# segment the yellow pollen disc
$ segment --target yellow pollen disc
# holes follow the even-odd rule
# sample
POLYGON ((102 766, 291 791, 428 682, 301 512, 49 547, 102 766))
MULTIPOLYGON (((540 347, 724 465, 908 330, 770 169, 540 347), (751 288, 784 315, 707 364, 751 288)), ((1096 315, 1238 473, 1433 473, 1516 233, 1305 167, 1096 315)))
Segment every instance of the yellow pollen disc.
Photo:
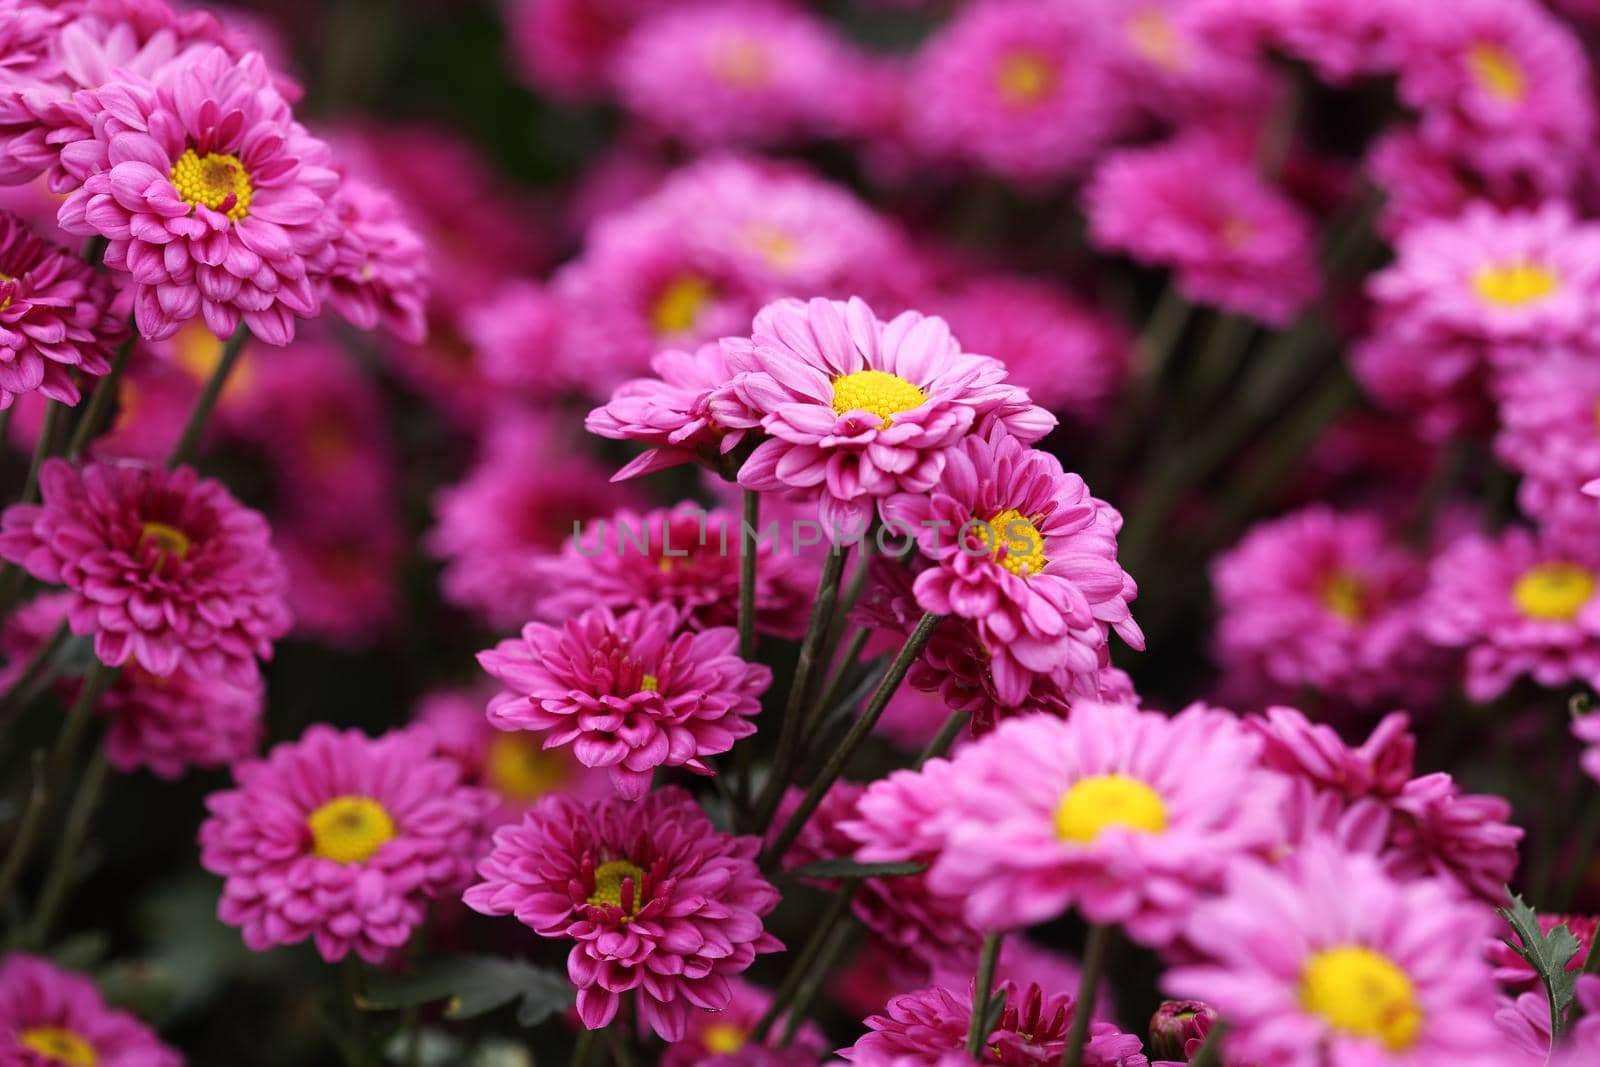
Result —
POLYGON ((864 370, 837 377, 833 382, 833 411, 842 416, 856 410, 869 412, 881 418, 880 429, 887 429, 892 423, 892 416, 921 406, 928 399, 921 388, 899 376, 878 370, 864 370))
MULTIPOLYGON (((0 284, 15 281, 15 277, 0 271, 0 284)), ((7 296, 2 300, 0 300, 0 312, 9 307, 13 297, 7 296)))
POLYGON ((644 674, 640 684, 640 692, 655 692, 659 691, 660 681, 658 677, 651 674, 644 674))
POLYGON ((674 279, 662 288, 651 305, 650 316, 653 328, 658 335, 671 335, 687 332, 695 326, 706 306, 714 298, 714 290, 708 281, 696 275, 684 275, 674 279))
POLYGON ((995 76, 997 90, 1002 99, 1011 105, 1024 106, 1037 104, 1050 92, 1056 82, 1056 72, 1053 64, 1049 58, 1035 51, 1023 49, 1009 53, 1001 61, 995 76))
POLYGON ((595 889, 587 899, 588 904, 622 907, 622 889, 625 879, 632 882, 631 909, 628 913, 628 917, 636 916, 641 904, 641 889, 643 882, 643 870, 626 860, 613 860, 600 865, 595 871, 595 889))
POLYGON ((99 1057, 93 1045, 72 1030, 48 1026, 23 1029, 17 1036, 19 1044, 45 1058, 70 1067, 94 1067, 99 1061, 99 1057))
POLYGON ((731 1055, 740 1051, 748 1038, 745 1031, 734 1025, 727 1023, 713 1023, 702 1030, 702 1044, 707 1053, 720 1056, 731 1055))
POLYGON ((1552 271, 1540 265, 1526 261, 1514 261, 1508 263, 1486 266, 1478 270, 1473 277, 1473 285, 1480 298, 1487 303, 1503 307, 1518 307, 1546 299, 1560 287, 1559 279, 1552 271))
POLYGON ((1300 990, 1301 1005, 1342 1033, 1377 1040, 1391 1051, 1403 1051, 1415 1042, 1423 1020, 1411 980, 1395 963, 1381 953, 1361 946, 1343 946, 1314 953, 1303 971, 1300 990))
POLYGON ((773 267, 781 270, 793 267, 798 257, 799 244, 793 235, 780 227, 766 223, 753 223, 744 228, 743 235, 748 244, 752 247, 773 267))
POLYGON ((1555 562, 1536 565, 1522 574, 1513 587, 1512 598, 1517 608, 1529 618, 1542 621, 1571 622, 1594 595, 1597 583, 1596 574, 1585 568, 1571 563, 1555 562))
POLYGON ((1059 839, 1065 841, 1088 843, 1096 839, 1103 830, 1112 827, 1143 833, 1161 833, 1167 826, 1166 808, 1160 796, 1144 782, 1117 773, 1084 778, 1073 784, 1058 804, 1053 824, 1059 839))
POLYGON ((764 87, 770 80, 770 66, 767 52, 760 41, 741 35, 726 37, 716 43, 711 53, 709 67, 713 75, 725 83, 740 89, 752 90, 764 87))
POLYGON ((182 531, 170 525, 154 521, 148 521, 143 524, 140 542, 141 547, 147 544, 154 544, 164 557, 174 556, 181 560, 186 558, 192 546, 190 538, 182 531))
POLYGON ((1044 539, 1032 521, 1014 509, 1007 509, 988 519, 985 525, 978 527, 984 539, 1001 565, 1013 574, 1024 577, 1041 572, 1048 562, 1044 552, 1044 539))
POLYGON ((527 735, 520 733, 498 733, 490 740, 485 757, 484 776, 489 785, 506 798, 520 802, 530 801, 563 787, 568 779, 567 767, 561 758, 544 750, 527 735))
POLYGON ((1352 572, 1340 570, 1330 575, 1322 586, 1320 595, 1323 605, 1331 614, 1351 622, 1360 622, 1365 616, 1365 590, 1360 577, 1352 572))
POLYGON ((202 205, 225 214, 236 223, 246 217, 254 192, 247 170, 235 155, 224 153, 208 153, 201 157, 192 149, 187 149, 170 170, 170 179, 180 198, 193 205, 202 205))
POLYGON ((306 820, 312 835, 314 854, 341 863, 358 863, 367 860, 384 844, 396 836, 396 827, 390 815, 380 803, 366 796, 346 795, 331 800, 314 810, 306 820))
POLYGON ((1479 43, 1468 49, 1466 56, 1467 65, 1476 82, 1486 95, 1505 103, 1520 103, 1526 97, 1526 75, 1520 62, 1506 48, 1490 43, 1479 43))
POLYGON ((1139 54, 1157 68, 1173 72, 1184 66, 1183 39, 1169 16, 1162 10, 1153 8, 1136 12, 1126 22, 1126 34, 1131 44, 1139 54))

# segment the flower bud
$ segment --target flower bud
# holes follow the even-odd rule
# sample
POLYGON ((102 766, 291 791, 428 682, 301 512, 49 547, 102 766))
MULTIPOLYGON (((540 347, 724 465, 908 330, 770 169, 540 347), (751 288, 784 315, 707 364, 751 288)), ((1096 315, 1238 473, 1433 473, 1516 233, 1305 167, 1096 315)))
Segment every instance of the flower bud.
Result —
POLYGON ((1152 1018, 1150 1028, 1151 1058, 1187 1062, 1190 1043, 1202 1041, 1218 1019, 1217 1013, 1203 1002, 1191 1000, 1168 1001, 1162 1003, 1152 1018))

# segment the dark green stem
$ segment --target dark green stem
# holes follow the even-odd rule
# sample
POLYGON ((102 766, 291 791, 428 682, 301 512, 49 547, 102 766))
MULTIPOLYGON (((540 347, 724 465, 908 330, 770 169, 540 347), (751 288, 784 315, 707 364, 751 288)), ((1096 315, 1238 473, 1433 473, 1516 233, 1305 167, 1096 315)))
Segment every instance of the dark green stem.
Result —
POLYGON ((62 623, 50 638, 41 642, 23 666, 15 682, 0 700, 0 715, 7 714, 16 709, 25 706, 32 698, 32 692, 40 679, 48 675, 50 662, 69 636, 67 623, 62 623))
POLYGON ((1226 1027, 1225 1023, 1220 1020, 1213 1025, 1201 1047, 1190 1062, 1190 1067, 1222 1067, 1221 1054, 1221 1045, 1226 1027))
POLYGON ((986 934, 981 951, 974 985, 971 1015, 969 1022, 966 1046, 967 1055, 974 1060, 979 1060, 987 1035, 987 1022, 989 1003, 994 984, 995 972, 1004 935, 1000 932, 986 934))
POLYGON ((365 977, 360 958, 352 952, 346 955, 341 968, 343 985, 347 1006, 351 1013, 353 1039, 349 1045, 352 1067, 377 1067, 381 1061, 370 1021, 363 1007, 365 996, 365 977))
POLYGON ((789 1047, 807 1015, 810 1006, 821 986, 831 973, 835 964, 853 936, 852 926, 846 922, 835 925, 818 955, 806 972, 794 996, 793 1005, 785 1021, 783 1033, 779 1042, 780 1047, 789 1047))
POLYGON ((757 551, 753 539, 759 527, 760 496, 757 491, 746 489, 743 494, 743 512, 740 536, 740 569, 738 625, 740 656, 747 661, 753 661, 756 649, 755 620, 756 606, 757 551))
POLYGON ((1061 1058, 1061 1067, 1081 1067, 1099 985, 1114 928, 1108 925, 1091 925, 1081 963, 1081 976, 1073 1013, 1072 1026, 1061 1058))
POLYGON ((960 732, 970 721, 970 713, 963 711, 955 711, 947 718, 936 735, 918 757, 912 769, 919 769, 929 760, 944 755, 960 732))
POLYGON ((47 404, 44 420, 40 428, 31 459, 29 470, 20 503, 31 503, 38 499, 40 472, 44 461, 50 456, 58 425, 62 417, 63 405, 55 401, 51 401, 47 404))
POLYGON ((778 1018, 793 1004, 795 996, 820 958, 835 927, 840 925, 859 883, 848 879, 833 894, 822 917, 812 929, 811 935, 791 963, 764 1013, 750 1032, 749 1040, 757 1045, 763 1044, 778 1018))
POLYGON ((48 806, 47 758, 43 749, 33 751, 31 762, 31 782, 28 798, 3 864, 0 868, 0 907, 4 907, 21 876, 41 827, 43 818, 48 806))
POLYGON ((83 679, 78 693, 68 712, 50 759, 49 774, 52 786, 60 783, 75 760, 91 721, 95 705, 120 674, 120 668, 111 667, 97 660, 83 679))
POLYGON ((36 949, 45 945, 72 883, 73 869, 80 860, 93 816, 103 791, 109 768, 104 748, 100 746, 93 755, 82 777, 67 816, 66 823, 47 872, 44 884, 24 938, 25 945, 36 949))
POLYGON ((66 452, 67 458, 76 458, 82 455, 96 435, 102 430, 119 390, 119 385, 131 352, 139 338, 135 330, 119 348, 115 355, 109 372, 96 383, 89 400, 71 436, 66 452))
POLYGON ((219 360, 204 388, 167 462, 169 469, 190 461, 219 398, 250 336, 248 328, 241 324, 224 344, 219 360))

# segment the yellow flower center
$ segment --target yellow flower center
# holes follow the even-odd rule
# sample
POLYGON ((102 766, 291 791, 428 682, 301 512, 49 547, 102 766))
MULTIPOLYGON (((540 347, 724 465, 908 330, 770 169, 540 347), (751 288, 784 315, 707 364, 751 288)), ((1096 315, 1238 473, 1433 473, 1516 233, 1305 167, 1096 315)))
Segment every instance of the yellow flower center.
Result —
POLYGON ((1351 622, 1359 622, 1365 617, 1366 611, 1364 586, 1359 576, 1349 571, 1342 570, 1334 573, 1327 578, 1321 589, 1321 600, 1324 606, 1331 614, 1351 622))
POLYGON ((702 1045, 708 1054, 720 1056, 731 1055, 740 1051, 747 1040, 747 1035, 744 1030, 730 1023, 713 1023, 702 1030, 702 1045))
POLYGON ((1139 54, 1157 68, 1168 71, 1176 71, 1184 65, 1183 38, 1165 11, 1155 8, 1135 12, 1126 22, 1126 34, 1131 44, 1139 54))
POLYGON ((660 681, 657 676, 650 674, 643 674, 640 685, 640 692, 655 692, 659 691, 660 681))
MULTIPOLYGON (((0 284, 2 284, 15 281, 15 277, 0 271, 0 284)), ((0 300, 0 312, 9 307, 12 301, 12 297, 8 295, 2 300, 0 300)))
POLYGON ((1056 71, 1049 57, 1028 49, 1019 49, 1008 54, 1001 61, 995 76, 997 89, 1002 99, 1012 105, 1027 106, 1039 103, 1052 89, 1056 80, 1056 71))
POLYGON ((192 547, 191 539, 182 531, 173 526, 155 521, 147 521, 142 526, 140 546, 153 543, 161 554, 163 563, 167 556, 174 556, 180 560, 185 559, 192 547))
POLYGON ((840 376, 832 381, 834 393, 832 406, 836 413, 842 416, 854 411, 866 411, 881 418, 880 429, 887 429, 892 423, 893 415, 917 408, 926 402, 927 397, 921 388, 899 376, 878 370, 863 370, 840 376))
POLYGON ((1345 946, 1321 951, 1313 955, 1302 973, 1300 996, 1302 1006, 1342 1033, 1378 1040, 1391 1051, 1403 1051, 1415 1042, 1423 1020, 1410 979, 1395 963, 1382 954, 1361 946, 1345 946))
POLYGON ((799 245, 793 234, 778 226, 767 223, 752 223, 744 228, 743 234, 746 241, 773 267, 781 270, 793 267, 798 257, 799 245))
POLYGON ((1523 260, 1489 265, 1479 269, 1473 277, 1473 285, 1480 298, 1487 303, 1503 307, 1517 307, 1543 300, 1555 292, 1560 286, 1560 279, 1544 266, 1523 260))
POLYGON ((1167 826, 1166 808, 1160 796, 1147 784, 1131 777, 1114 773, 1084 778, 1074 783, 1060 801, 1054 817, 1054 826, 1059 839, 1077 843, 1090 843, 1108 826, 1144 833, 1161 833, 1167 826))
POLYGON ((1520 576, 1512 589, 1512 599, 1518 609, 1529 618, 1542 621, 1571 622, 1592 597, 1596 589, 1596 575, 1588 569, 1571 563, 1553 562, 1534 566, 1520 576))
POLYGON ((20 1044, 35 1053, 69 1067, 94 1067, 100 1061, 96 1050, 90 1043, 74 1031, 57 1027, 44 1026, 24 1029, 17 1036, 20 1044))
POLYGON ((225 214, 235 223, 246 217, 254 192, 247 170, 235 155, 224 153, 208 153, 202 157, 192 149, 187 149, 171 168, 170 179, 180 197, 192 205, 202 205, 225 214))
POLYGON ((485 758, 484 775, 490 786, 503 796, 514 801, 527 802, 561 788, 568 778, 567 766, 561 758, 544 750, 527 735, 520 733, 497 733, 489 743, 485 758))
POLYGON ((1007 509, 996 514, 979 527, 983 538, 1000 564, 1011 573, 1024 577, 1041 572, 1048 562, 1044 552, 1044 541, 1033 521, 1014 509, 1007 509))
POLYGON ((602 864, 594 872, 595 888, 586 901, 592 905, 605 905, 623 908, 623 882, 631 883, 629 904, 626 909, 628 919, 637 914, 641 905, 641 889, 643 881, 643 871, 637 866, 626 860, 613 860, 602 864))
POLYGON ((735 88, 750 90, 762 88, 770 81, 770 66, 767 52, 760 41, 744 35, 733 35, 716 42, 711 53, 709 67, 713 75, 735 88))
POLYGON ((698 276, 686 274, 673 279, 660 290, 650 308, 650 318, 655 332, 662 336, 684 333, 692 329, 714 296, 714 290, 707 280, 698 276))
POLYGON ((1486 42, 1477 44, 1468 49, 1466 56, 1467 65, 1472 75, 1485 94, 1498 101, 1515 104, 1524 100, 1526 95, 1526 75, 1520 62, 1506 49, 1498 45, 1486 42))
POLYGON ((313 854, 344 864, 364 862, 384 844, 396 836, 397 831, 391 816, 381 804, 368 796, 346 795, 332 799, 315 810, 306 818, 313 840, 313 854))

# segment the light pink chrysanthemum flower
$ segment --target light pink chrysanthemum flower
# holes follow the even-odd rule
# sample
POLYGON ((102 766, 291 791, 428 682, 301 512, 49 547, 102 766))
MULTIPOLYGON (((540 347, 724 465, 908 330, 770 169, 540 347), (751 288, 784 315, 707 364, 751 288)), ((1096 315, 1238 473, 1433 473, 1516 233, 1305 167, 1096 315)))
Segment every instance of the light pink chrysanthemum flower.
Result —
MULTIPOLYGON (((548 583, 533 617, 557 623, 598 604, 621 611, 663 602, 679 609, 691 629, 734 625, 737 620, 741 517, 724 509, 707 510, 688 503, 641 513, 625 508, 608 516, 585 519, 579 532, 536 566, 548 583)), ((758 632, 797 638, 804 629, 816 583, 816 570, 782 531, 757 541, 756 625, 758 632)))
POLYGON ((614 53, 636 23, 658 12, 670 10, 669 0, 513 0, 507 7, 509 46, 521 77, 534 88, 571 100, 594 98, 606 88, 614 53))
POLYGON ((908 536, 915 536, 923 554, 937 562, 917 575, 914 594, 924 611, 970 620, 991 660, 990 668, 1000 699, 1013 707, 1023 703, 1035 674, 1064 675, 1063 689, 1098 696, 1098 673, 1109 666, 1109 634, 1113 630, 1134 649, 1143 648, 1143 636, 1129 610, 1138 588, 1116 560, 1116 538, 1122 519, 1112 507, 1094 498, 1079 475, 1064 472, 1057 457, 997 432, 985 438, 969 437, 948 453, 943 474, 930 492, 897 494, 879 506, 885 523, 908 536))
POLYGON ((1217 557, 1210 568, 1219 614, 1215 640, 1217 658, 1235 687, 1262 696, 1293 697, 1307 687, 1340 703, 1361 707, 1394 703, 1425 704, 1442 693, 1447 663, 1421 638, 1418 604, 1427 582, 1424 561, 1390 537, 1380 517, 1363 513, 1341 514, 1316 506, 1253 527, 1235 548, 1217 557))
POLYGON ((965 353, 943 320, 907 311, 886 324, 862 301, 814 300, 784 300, 766 306, 756 316, 751 337, 725 339, 722 347, 734 379, 729 388, 746 407, 758 414, 767 437, 740 469, 738 483, 749 489, 819 495, 822 521, 832 537, 865 530, 879 501, 896 493, 927 493, 937 484, 952 448, 964 437, 995 422, 1027 443, 1039 439, 1055 425, 1055 417, 1032 404, 1026 391, 1007 382, 1003 364, 993 358, 965 353))
POLYGON ((1428 880, 1395 880, 1370 857, 1348 855, 1323 842, 1308 845, 1280 867, 1242 860, 1231 868, 1226 895, 1198 906, 1184 933, 1201 961, 1168 971, 1162 986, 1171 995, 1202 998, 1229 1021, 1222 1049, 1229 1062, 1256 1062, 1284 1067, 1414 1067, 1442 1063, 1476 1067, 1506 1067, 1492 1020, 1496 987, 1480 955, 1462 947, 1480 945, 1493 917, 1488 906, 1459 900, 1446 885, 1428 880))
POLYGON ((1387 75, 1396 70, 1410 49, 1417 48, 1416 9, 1387 0, 1193 0, 1199 12, 1194 16, 1208 35, 1239 45, 1272 46, 1308 64, 1320 78, 1340 86, 1362 77, 1387 75))
POLYGON ((1583 485, 1600 476, 1600 369, 1592 355, 1552 347, 1530 362, 1498 376, 1493 384, 1500 425, 1494 441, 1495 454, 1508 468, 1523 475, 1518 487, 1518 504, 1525 514, 1548 521, 1581 520, 1594 514, 1594 501, 1582 493, 1583 485))
MULTIPOLYGON (((869 1033, 839 1055, 859 1067, 888 1063, 910 1067, 944 1067, 947 1055, 964 1051, 972 1012, 972 995, 937 986, 891 999, 884 1012, 864 1020, 869 1033)), ((999 986, 1006 992, 1005 1006, 994 1028, 984 1038, 984 1062, 1018 1067, 1059 1062, 1078 1006, 1067 992, 1045 993, 1036 985, 1019 986, 1006 981, 999 986)), ((1111 1022, 1091 1021, 1082 1062, 1085 1067, 1148 1067, 1139 1037, 1120 1032, 1111 1022)), ((955 1063, 971 1062, 962 1055, 955 1063)))
POLYGON ((1571 192, 1565 189, 1542 191, 1514 178, 1496 178, 1475 173, 1464 162, 1426 141, 1413 127, 1396 126, 1378 135, 1369 147, 1364 162, 1366 174, 1386 194, 1377 221, 1377 232, 1395 246, 1411 228, 1426 223, 1457 218, 1476 202, 1485 203, 1505 212, 1534 210, 1548 200, 1571 192))
POLYGON ((1015 181, 1039 183, 1072 176, 1110 139, 1128 111, 1109 51, 1098 37, 1098 25, 1069 6, 1020 0, 980 0, 966 5, 924 45, 912 61, 901 103, 909 142, 924 155, 967 163, 1015 181))
POLYGON ((826 1036, 814 1022, 802 1022, 787 1046, 780 1046, 778 1039, 784 1028, 786 1015, 779 1016, 765 1043, 759 1046, 750 1044, 750 1034, 767 1010, 772 1000, 772 993, 741 979, 735 978, 728 981, 731 997, 727 1007, 718 1013, 694 1013, 689 1020, 686 1036, 663 1051, 659 1067, 814 1067, 826 1048, 826 1036))
MULTIPOLYGON (((254 753, 263 733, 264 687, 259 681, 241 688, 220 677, 184 671, 158 678, 134 668, 123 670, 94 707, 107 720, 106 753, 112 767, 127 774, 144 767, 163 779, 178 779, 191 767, 221 767, 254 753)), ((16 609, 0 634, 0 646, 9 664, 0 677, 8 689, 25 663, 66 619, 73 597, 69 594, 45 594, 16 609)), ((57 683, 69 702, 77 693, 78 679, 57 683)))
POLYGON ((1586 745, 1580 761, 1585 772, 1596 781, 1600 781, 1600 715, 1584 715, 1573 720, 1572 727, 1572 734, 1586 745))
POLYGON ((81 94, 76 105, 97 116, 92 136, 64 147, 64 156, 87 175, 62 206, 57 221, 70 234, 107 237, 106 265, 133 275, 135 317, 141 333, 154 340, 169 337, 186 321, 201 315, 215 335, 229 337, 242 321, 258 339, 279 346, 293 339, 296 318, 310 318, 320 311, 319 280, 332 265, 334 228, 328 215, 339 177, 328 165, 329 149, 295 122, 258 54, 235 59, 216 47, 189 64, 164 70, 160 81, 124 80, 81 94))
POLYGON ((1243 856, 1272 848, 1282 836, 1277 809, 1285 795, 1285 780, 1256 764, 1261 744, 1230 712, 1194 705, 1173 718, 1124 706, 1077 702, 1066 722, 1045 714, 1006 721, 948 761, 930 761, 921 773, 871 786, 858 805, 862 818, 847 830, 864 843, 856 858, 869 863, 905 852, 913 841, 938 852, 928 877, 933 891, 963 897, 969 922, 983 930, 1002 930, 1051 920, 1074 906, 1092 923, 1119 923, 1137 942, 1158 947, 1171 941, 1198 899, 1219 887, 1227 868, 1243 856), (933 814, 907 839, 902 812, 908 799, 933 814))
POLYGON ((0 557, 19 565, 40 581, 67 586, 75 594, 67 616, 73 633, 94 636, 95 656, 115 667, 131 661, 150 673, 165 676, 181 669, 204 675, 220 675, 239 686, 253 686, 258 676, 257 659, 270 659, 273 641, 289 630, 284 568, 271 544, 270 529, 261 515, 240 505, 220 483, 202 478, 189 466, 170 471, 129 464, 91 463, 84 467, 53 458, 41 470, 42 504, 11 506, 0 518, 0 557))
POLYGON ((96 1067, 183 1067, 183 1056, 161 1042, 154 1032, 129 1013, 107 1007, 96 984, 87 977, 61 969, 42 958, 19 952, 7 955, 0 963, 0 1062, 10 1067, 55 1067, 59 1065, 92 1065, 96 1067))
POLYGON ((1486 702, 1503 693, 1517 677, 1528 675, 1541 686, 1557 687, 1575 680, 1600 686, 1600 564, 1600 544, 1591 530, 1551 530, 1540 534, 1514 527, 1495 539, 1474 533, 1459 537, 1433 561, 1423 623, 1426 635, 1440 645, 1466 650, 1465 692, 1475 701, 1486 702))
POLYGON ((764 930, 762 918, 775 907, 780 897, 754 864, 759 840, 720 833, 683 789, 668 786, 634 803, 619 797, 588 806, 561 795, 545 797, 519 823, 496 830, 492 853, 478 866, 482 881, 468 889, 463 899, 471 908, 487 915, 510 915, 542 936, 576 940, 568 959, 568 975, 577 988, 577 1012, 587 1029, 602 1029, 615 1018, 626 992, 635 991, 640 1023, 671 1043, 687 1037, 691 1010, 721 1011, 732 1003, 730 980, 748 968, 758 953, 777 951, 783 946, 764 930))
POLYGON ((1114 56, 1122 93, 1132 93, 1144 108, 1168 120, 1214 122, 1220 116, 1228 120, 1247 117, 1258 122, 1276 94, 1267 67, 1245 49, 1232 47, 1207 25, 1203 5, 1192 0, 1101 0, 1091 16, 1099 21, 1114 56))
POLYGON ((518 636, 478 655, 479 664, 504 688, 488 704, 488 719, 498 729, 540 732, 547 748, 569 745, 584 766, 607 769, 618 793, 635 801, 647 791, 657 766, 680 767, 708 776, 714 773, 701 757, 728 752, 737 740, 757 732, 750 719, 761 710, 760 697, 772 683, 770 667, 744 662, 738 655, 738 632, 729 626, 686 632, 677 609, 663 604, 618 614, 602 605, 555 626, 530 622, 518 636))
POLYGON ((1124 253, 1140 263, 1172 269, 1177 289, 1188 299, 1281 326, 1290 320, 1316 296, 1320 285, 1312 227, 1305 213, 1284 194, 1263 181, 1247 154, 1226 148, 1215 138, 1197 134, 1150 148, 1126 149, 1110 154, 1097 170, 1085 194, 1091 239, 1097 248, 1124 253), (1206 174, 1206 182, 1195 182, 1195 174, 1206 174))
POLYGON ((390 192, 356 177, 344 176, 330 208, 338 224, 334 242, 334 260, 327 276, 328 300, 340 314, 365 331, 381 325, 403 341, 419 344, 426 337, 430 271, 426 244, 408 220, 397 199, 390 192))
POLYGON ((36 236, 18 216, 0 210, 0 411, 9 408, 17 397, 36 390, 52 400, 75 405, 81 396, 73 372, 89 377, 105 374, 110 368, 109 356, 128 333, 123 316, 111 310, 116 291, 109 277, 94 270, 81 257, 36 236))
POLYGON ((310 727, 299 741, 279 744, 264 758, 235 765, 236 788, 211 794, 205 801, 209 814, 199 831, 202 866, 225 879, 217 915, 224 922, 241 928, 245 944, 257 951, 312 939, 323 958, 334 963, 352 951, 367 962, 383 962, 404 945, 425 917, 428 902, 460 891, 470 881, 473 861, 480 855, 484 818, 494 802, 487 792, 463 784, 456 764, 437 755, 430 731, 414 728, 373 738, 356 731, 340 732, 321 724, 310 727))
POLYGON ((461 319, 461 334, 472 349, 476 367, 487 382, 539 404, 594 392, 595 370, 563 343, 565 322, 563 303, 549 285, 519 279, 502 284, 481 302, 467 309, 461 319))

